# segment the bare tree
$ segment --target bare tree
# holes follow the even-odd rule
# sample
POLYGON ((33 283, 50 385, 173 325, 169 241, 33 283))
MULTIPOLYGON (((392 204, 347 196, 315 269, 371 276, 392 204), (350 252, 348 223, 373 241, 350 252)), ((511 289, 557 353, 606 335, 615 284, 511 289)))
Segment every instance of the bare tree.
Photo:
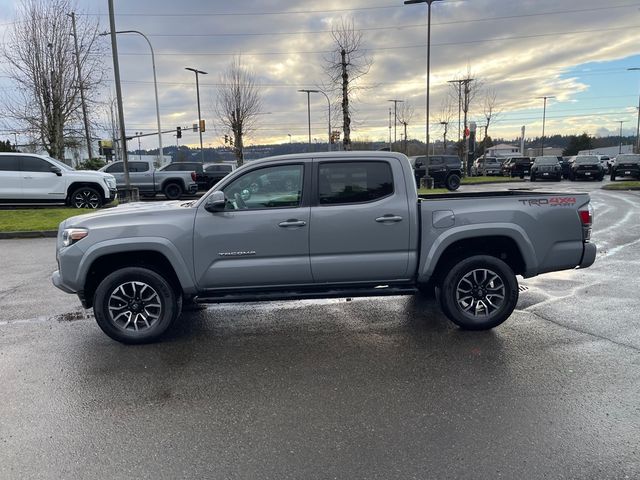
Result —
POLYGON ((331 34, 334 46, 332 51, 325 59, 325 71, 329 78, 329 89, 341 97, 341 105, 343 129, 343 150, 351 150, 351 129, 352 117, 350 107, 350 96, 357 88, 356 84, 357 80, 368 73, 372 64, 372 60, 366 54, 362 45, 362 32, 355 29, 353 20, 347 20, 343 18, 337 24, 333 25, 331 34))
POLYGON ((404 142, 404 147, 403 149, 405 154, 408 154, 407 151, 408 140, 407 135, 407 128, 411 121, 415 112, 413 106, 407 101, 398 104, 397 115, 397 121, 403 126, 404 142))
POLYGON ((72 127, 80 121, 80 89, 83 88, 87 99, 91 100, 102 80, 102 68, 100 58, 101 48, 98 42, 98 23, 91 20, 86 16, 81 16, 77 23, 78 54, 83 78, 78 77, 71 17, 67 15, 76 8, 71 0, 23 0, 18 9, 17 22, 9 29, 1 54, 6 61, 5 74, 19 86, 14 95, 4 99, 4 105, 12 119, 28 131, 46 150, 53 157, 64 159, 66 146, 76 142, 80 129, 72 127))
POLYGON ((447 147, 447 134, 450 128, 449 126, 454 118, 454 109, 452 101, 450 97, 445 97, 442 101, 438 114, 437 121, 441 126, 443 130, 443 151, 446 155, 447 147))
POLYGON ((486 149, 486 145, 484 145, 484 141, 486 140, 488 133, 488 129, 492 121, 495 121, 497 117, 501 114, 501 110, 497 106, 497 95, 495 89, 488 89, 485 93, 483 104, 483 115, 486 122, 484 128, 485 128, 483 144, 486 149))
POLYGON ((243 148, 245 136, 255 129, 256 120, 262 107, 262 99, 260 90, 256 83, 255 75, 243 65, 240 57, 235 57, 221 76, 221 86, 219 90, 215 107, 216 114, 223 126, 230 130, 233 135, 235 152, 238 166, 243 164, 244 157, 243 148))

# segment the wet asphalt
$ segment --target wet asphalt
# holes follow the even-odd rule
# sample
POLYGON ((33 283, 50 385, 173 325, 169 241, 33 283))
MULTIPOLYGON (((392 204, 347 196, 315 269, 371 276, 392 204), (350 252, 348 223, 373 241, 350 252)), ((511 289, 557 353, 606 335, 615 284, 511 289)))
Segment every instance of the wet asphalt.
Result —
POLYGON ((374 478, 489 478, 632 479, 640 477, 640 313, 637 302, 640 285, 640 194, 598 191, 599 184, 566 182, 533 187, 551 191, 591 190, 596 220, 593 237, 600 250, 596 264, 587 270, 552 273, 523 281, 518 309, 506 323, 490 332, 462 332, 442 316, 432 298, 414 297, 232 304, 186 313, 161 343, 130 348, 111 341, 81 309, 77 299, 55 289, 48 279, 55 266, 54 239, 0 240, 0 478, 276 478, 374 478))

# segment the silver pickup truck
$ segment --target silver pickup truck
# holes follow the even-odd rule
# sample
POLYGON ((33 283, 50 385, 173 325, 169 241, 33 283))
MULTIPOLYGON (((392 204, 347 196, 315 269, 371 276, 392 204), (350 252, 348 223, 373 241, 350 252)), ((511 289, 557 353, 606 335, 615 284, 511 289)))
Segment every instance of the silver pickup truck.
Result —
MULTIPOLYGON (((131 186, 138 188, 139 193, 143 196, 152 197, 158 193, 162 193, 169 199, 174 200, 179 199, 185 194, 194 194, 197 192, 196 171, 164 171, 155 168, 153 161, 147 160, 132 160, 128 160, 128 167, 131 186)), ((116 161, 108 164, 99 170, 99 171, 111 174, 115 177, 118 189, 121 190, 125 188, 124 170, 124 162, 120 161, 116 161)))
POLYGON ((590 266, 596 258, 596 246, 590 242, 592 211, 588 194, 558 194, 521 191, 443 194, 418 197, 411 165, 405 155, 387 152, 338 152, 334 153, 289 155, 254 161, 234 171, 197 201, 149 205, 133 204, 68 219, 60 224, 57 245, 58 270, 52 276, 53 283, 65 292, 77 294, 86 308, 93 307, 97 323, 108 336, 125 343, 141 343, 156 340, 180 315, 182 302, 208 303, 363 296, 409 295, 435 287, 443 313, 461 328, 479 330, 493 328, 506 320, 515 308, 519 293, 516 275, 531 277, 546 272, 590 266))

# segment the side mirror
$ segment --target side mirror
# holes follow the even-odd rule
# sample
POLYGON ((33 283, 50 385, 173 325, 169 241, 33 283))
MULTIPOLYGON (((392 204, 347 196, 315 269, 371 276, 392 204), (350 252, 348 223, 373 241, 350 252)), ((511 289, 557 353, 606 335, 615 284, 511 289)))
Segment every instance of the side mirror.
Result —
POLYGON ((62 171, 59 167, 53 166, 51 166, 50 169, 51 172, 56 174, 58 176, 62 176, 62 171))
POLYGON ((213 213, 217 212, 224 211, 226 204, 226 199, 224 193, 221 191, 214 191, 207 199, 205 202, 204 207, 206 211, 213 213))

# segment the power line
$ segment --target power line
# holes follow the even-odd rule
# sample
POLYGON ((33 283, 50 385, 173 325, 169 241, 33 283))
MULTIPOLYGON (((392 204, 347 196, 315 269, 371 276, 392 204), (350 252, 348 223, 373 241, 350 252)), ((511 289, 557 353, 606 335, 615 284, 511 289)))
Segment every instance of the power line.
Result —
MULTIPOLYGON (((613 6, 568 10, 501 16, 449 21, 432 23, 432 26, 441 26, 490 21, 554 15, 570 14, 590 12, 636 7, 640 6, 638 3, 613 6)), ((298 31, 286 32, 281 31, 275 32, 211 33, 197 34, 180 34, 170 33, 150 34, 147 36, 156 37, 233 37, 266 36, 305 35, 332 33, 330 29, 323 30, 298 31)), ((426 23, 395 25, 379 27, 370 27, 358 28, 358 31, 375 31, 405 29, 416 28, 426 28, 426 23)))
MULTIPOLYGON (((466 41, 437 43, 432 44, 431 47, 464 45, 468 44, 505 41, 510 40, 536 38, 587 33, 596 33, 612 31, 630 30, 637 29, 639 25, 627 25, 615 27, 569 31, 539 34, 492 38, 490 39, 478 39, 466 41)), ((156 52, 156 56, 182 56, 186 55, 201 56, 236 56, 237 52, 230 53, 224 52, 186 52, 156 52)), ((247 55, 256 56, 283 55, 295 55, 324 54, 332 53, 334 50, 323 50, 321 51, 298 51, 276 52, 252 52, 247 55)), ((361 51, 381 51, 405 49, 426 48, 426 43, 412 45, 383 47, 363 49, 361 51)), ((119 55, 134 56, 146 56, 150 53, 142 52, 123 52, 119 55)))

